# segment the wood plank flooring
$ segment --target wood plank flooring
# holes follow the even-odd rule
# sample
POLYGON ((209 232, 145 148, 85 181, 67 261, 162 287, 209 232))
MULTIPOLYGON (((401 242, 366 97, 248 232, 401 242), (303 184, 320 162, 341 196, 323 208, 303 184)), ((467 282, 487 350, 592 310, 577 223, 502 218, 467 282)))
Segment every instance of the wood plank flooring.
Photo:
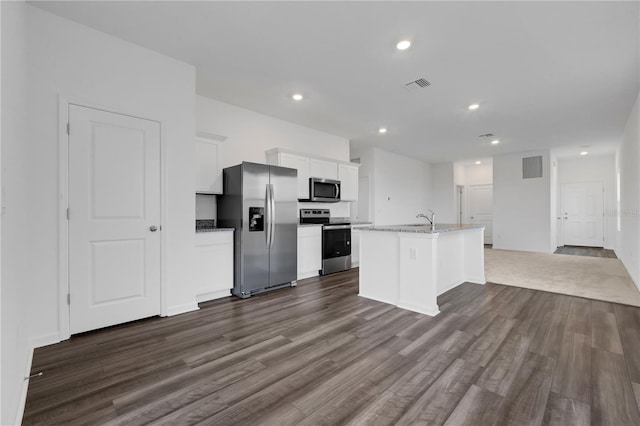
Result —
POLYGON ((135 425, 215 425, 238 424, 286 425, 389 425, 418 424, 441 425, 640 425, 640 308, 500 285, 464 284, 438 297, 441 314, 432 318, 358 297, 358 270, 301 281, 297 288, 285 289, 244 300, 228 298, 202 304, 199 311, 168 318, 153 318, 76 336, 65 342, 35 350, 32 373, 45 373, 30 380, 24 419, 24 425, 95 425, 102 424, 135 425))

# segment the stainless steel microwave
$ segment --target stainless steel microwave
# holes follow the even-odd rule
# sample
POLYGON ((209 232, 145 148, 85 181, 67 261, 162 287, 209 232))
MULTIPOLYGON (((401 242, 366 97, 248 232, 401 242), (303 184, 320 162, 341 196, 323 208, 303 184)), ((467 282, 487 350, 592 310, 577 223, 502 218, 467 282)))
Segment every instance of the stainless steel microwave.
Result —
POLYGON ((340 181, 328 179, 311 177, 309 180, 309 199, 304 201, 319 202, 336 202, 340 201, 340 188, 341 184, 340 181))

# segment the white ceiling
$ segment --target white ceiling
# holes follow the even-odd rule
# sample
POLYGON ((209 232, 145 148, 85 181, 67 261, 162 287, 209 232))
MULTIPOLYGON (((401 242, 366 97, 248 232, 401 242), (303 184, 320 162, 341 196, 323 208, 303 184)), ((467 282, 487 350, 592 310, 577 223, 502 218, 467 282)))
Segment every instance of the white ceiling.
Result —
POLYGON ((197 67, 197 90, 199 94, 350 139, 353 144, 367 144, 432 162, 469 159, 502 153, 551 148, 563 155, 576 155, 586 145, 591 153, 610 152, 620 140, 626 121, 640 89, 640 2, 582 1, 554 2, 380 2, 185 2, 139 2, 49 1, 30 3, 54 13, 191 64, 197 67), (411 93, 402 86, 421 77, 431 82, 431 86, 411 93), (493 147, 477 135, 493 132, 503 143, 493 147), (412 40, 411 49, 399 52, 394 46, 402 39, 412 40), (306 95, 302 102, 293 102, 289 97, 296 91, 306 95), (469 112, 467 105, 477 102, 481 108, 469 112), (389 128, 387 135, 378 135, 380 125, 389 128))

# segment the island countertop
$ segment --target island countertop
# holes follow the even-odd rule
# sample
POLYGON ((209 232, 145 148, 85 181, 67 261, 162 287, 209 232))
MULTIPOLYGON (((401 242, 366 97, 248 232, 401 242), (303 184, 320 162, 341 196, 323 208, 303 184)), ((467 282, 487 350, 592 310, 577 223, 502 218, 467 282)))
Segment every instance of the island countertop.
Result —
POLYGON ((406 224, 404 225, 387 225, 373 226, 360 228, 361 231, 371 231, 394 232, 421 233, 425 233, 429 234, 459 231, 470 229, 484 228, 484 225, 462 224, 436 224, 435 230, 432 230, 430 224, 406 224))

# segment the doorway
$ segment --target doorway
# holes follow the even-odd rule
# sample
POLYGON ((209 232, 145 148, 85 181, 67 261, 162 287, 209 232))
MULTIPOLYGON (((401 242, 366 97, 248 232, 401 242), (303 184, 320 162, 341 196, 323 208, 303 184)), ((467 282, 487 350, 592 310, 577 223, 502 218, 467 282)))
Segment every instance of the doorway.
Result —
POLYGON ((492 208, 493 204, 492 197, 492 185, 470 185, 469 188, 468 204, 469 210, 469 222, 473 225, 485 225, 484 240, 484 244, 492 244, 492 208))
POLYGON ((69 104, 68 151, 68 281, 69 331, 74 334, 160 314, 161 226, 160 123, 153 121, 77 105, 69 104))
POLYGON ((588 182, 586 183, 564 183, 561 187, 561 193, 563 240, 563 245, 594 247, 604 247, 604 219, 603 182, 588 182))

